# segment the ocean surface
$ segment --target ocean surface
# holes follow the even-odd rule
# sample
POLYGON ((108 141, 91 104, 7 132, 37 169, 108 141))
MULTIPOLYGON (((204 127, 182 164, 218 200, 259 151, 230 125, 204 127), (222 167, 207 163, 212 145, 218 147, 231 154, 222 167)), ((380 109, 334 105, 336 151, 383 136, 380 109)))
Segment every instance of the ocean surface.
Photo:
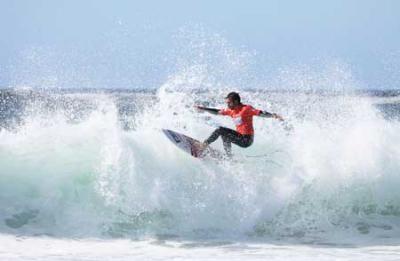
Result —
MULTIPOLYGON (((155 91, 102 90, 45 90, 25 88, 0 90, 0 260, 267 260, 400 260, 400 91, 339 92, 239 90, 243 101, 257 108, 280 114, 287 120, 283 123, 271 119, 254 117, 255 143, 246 149, 233 146, 234 160, 195 159, 176 148, 160 130, 165 127, 204 141, 217 126, 235 127, 229 118, 196 112, 193 107, 194 103, 222 109, 227 89, 209 90, 178 90, 165 85, 155 91)), ((222 151, 222 142, 217 140, 212 146, 222 151)))

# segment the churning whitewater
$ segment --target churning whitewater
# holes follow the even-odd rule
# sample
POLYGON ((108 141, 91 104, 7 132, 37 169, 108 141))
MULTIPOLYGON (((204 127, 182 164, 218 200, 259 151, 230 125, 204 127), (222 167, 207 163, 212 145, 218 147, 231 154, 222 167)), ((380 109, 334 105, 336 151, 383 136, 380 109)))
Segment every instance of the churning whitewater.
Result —
MULTIPOLYGON (((132 238, 136 239, 158 237, 191 239, 196 238, 256 238, 260 240, 294 240, 298 242, 329 241, 334 239, 371 240, 382 238, 396 238, 400 231, 400 178, 398 174, 400 167, 400 123, 388 117, 376 106, 380 99, 363 95, 329 95, 321 93, 264 92, 240 90, 243 101, 257 108, 279 112, 287 119, 286 125, 264 118, 255 118, 255 142, 249 149, 234 147, 235 161, 197 160, 180 151, 161 132, 162 128, 173 129, 203 141, 216 126, 233 127, 229 118, 198 113, 192 106, 197 103, 222 108, 226 90, 189 91, 172 89, 173 80, 154 93, 144 92, 58 92, 23 90, 3 90, 2 127, 0 134, 0 233, 25 236, 42 235, 67 238, 132 238)), ((223 148, 219 140, 211 145, 219 150, 223 148)))

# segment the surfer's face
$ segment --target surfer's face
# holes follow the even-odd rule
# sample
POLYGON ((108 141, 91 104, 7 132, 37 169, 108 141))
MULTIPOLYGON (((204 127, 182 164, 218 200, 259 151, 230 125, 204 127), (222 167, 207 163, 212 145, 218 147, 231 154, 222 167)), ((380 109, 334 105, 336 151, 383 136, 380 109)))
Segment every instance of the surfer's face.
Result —
POLYGON ((226 98, 225 101, 227 105, 228 108, 230 109, 234 109, 238 104, 238 102, 234 100, 233 100, 230 98, 226 98))

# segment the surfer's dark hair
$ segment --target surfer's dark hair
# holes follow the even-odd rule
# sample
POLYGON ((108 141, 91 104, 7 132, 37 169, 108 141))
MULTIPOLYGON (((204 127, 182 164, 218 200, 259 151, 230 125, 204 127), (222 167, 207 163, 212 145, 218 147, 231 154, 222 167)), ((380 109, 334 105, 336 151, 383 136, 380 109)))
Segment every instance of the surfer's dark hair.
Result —
POLYGON ((240 103, 241 101, 241 99, 239 93, 235 92, 231 92, 224 98, 229 99, 233 100, 231 101, 236 101, 240 103))

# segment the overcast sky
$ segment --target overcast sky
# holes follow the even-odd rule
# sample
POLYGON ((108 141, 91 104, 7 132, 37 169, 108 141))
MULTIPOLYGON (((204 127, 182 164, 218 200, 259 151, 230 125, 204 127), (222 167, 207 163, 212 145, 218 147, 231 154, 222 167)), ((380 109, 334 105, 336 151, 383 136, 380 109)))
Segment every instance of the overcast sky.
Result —
POLYGON ((268 77, 285 77, 276 75, 284 69, 315 75, 325 70, 321 68, 330 64, 339 64, 349 77, 357 83, 357 88, 396 89, 400 87, 400 0, 341 0, 323 1, 302 0, 227 1, 209 0, 198 1, 182 0, 160 1, 96 0, 0 0, 0 87, 23 85, 38 87, 96 87, 155 88, 172 75, 180 56, 190 60, 190 49, 179 53, 183 43, 196 45, 196 41, 205 42, 207 46, 214 46, 223 39, 219 50, 214 50, 208 54, 216 56, 228 48, 238 53, 249 53, 254 75, 269 71, 268 77), (186 33, 186 40, 179 39, 183 29, 186 33))

